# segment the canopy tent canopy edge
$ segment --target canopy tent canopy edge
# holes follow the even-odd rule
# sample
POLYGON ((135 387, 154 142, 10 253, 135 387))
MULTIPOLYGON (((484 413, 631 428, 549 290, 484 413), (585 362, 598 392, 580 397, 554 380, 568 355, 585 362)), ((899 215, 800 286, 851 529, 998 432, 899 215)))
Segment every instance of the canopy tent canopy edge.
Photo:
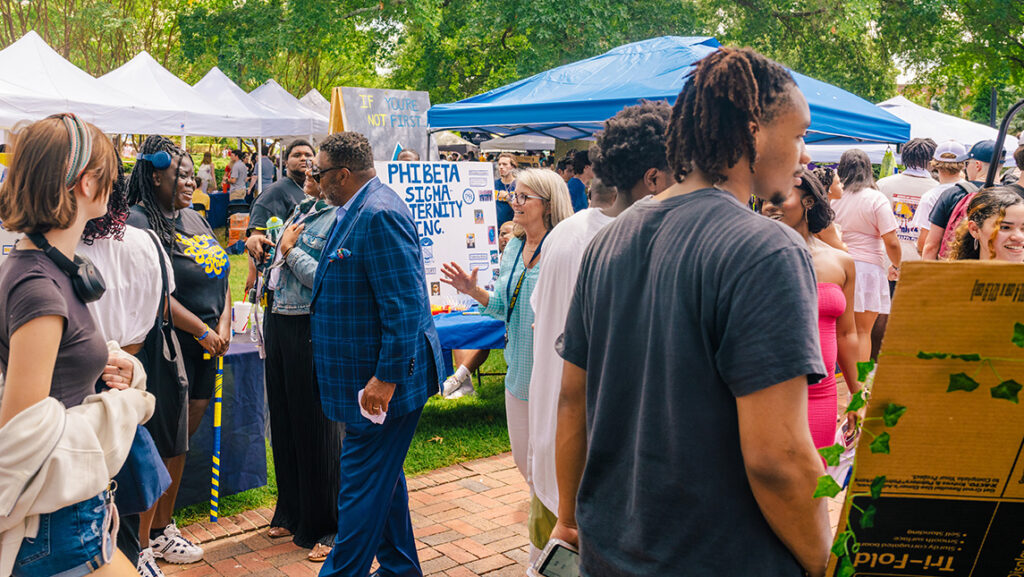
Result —
MULTIPOLYGON (((458 102, 432 106, 428 112, 428 124, 431 131, 442 130, 478 131, 503 136, 534 132, 565 140, 589 138, 602 128, 603 122, 625 107, 646 100, 663 100, 673 105, 694 63, 718 48, 719 42, 711 37, 659 37, 618 47, 604 54, 562 66, 458 102)), ((908 124, 871 103, 837 87, 791 71, 794 79, 807 99, 812 117, 807 142, 904 142, 909 134, 908 124)))

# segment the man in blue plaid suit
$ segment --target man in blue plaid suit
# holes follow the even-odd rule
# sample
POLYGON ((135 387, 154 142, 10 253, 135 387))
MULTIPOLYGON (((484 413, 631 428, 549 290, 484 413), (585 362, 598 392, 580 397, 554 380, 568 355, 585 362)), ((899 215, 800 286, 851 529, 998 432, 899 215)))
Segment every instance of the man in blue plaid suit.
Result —
POLYGON ((409 514, 403 463, 424 404, 439 388, 441 349, 431 316, 418 236, 410 211, 395 192, 376 179, 371 146, 363 134, 344 132, 331 135, 322 143, 312 173, 330 204, 339 206, 336 222, 329 235, 314 280, 311 310, 314 360, 324 412, 329 418, 346 423, 346 436, 341 453, 338 530, 333 549, 321 569, 320 576, 366 577, 375 556, 381 566, 375 575, 422 577, 409 514), (372 423, 360 410, 375 416, 386 413, 383 424, 372 423))

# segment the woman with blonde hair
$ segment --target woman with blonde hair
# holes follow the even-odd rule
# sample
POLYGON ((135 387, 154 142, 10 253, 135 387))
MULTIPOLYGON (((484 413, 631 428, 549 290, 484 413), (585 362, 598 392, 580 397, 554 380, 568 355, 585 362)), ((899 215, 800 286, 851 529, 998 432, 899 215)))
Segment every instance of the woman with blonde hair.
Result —
POLYGON ((573 212, 567 185, 556 173, 542 169, 526 169, 517 176, 515 192, 510 194, 509 203, 513 210, 514 236, 508 243, 502 256, 499 276, 492 294, 478 286, 476 267, 469 274, 455 261, 442 265, 443 281, 476 300, 484 307, 482 313, 506 321, 507 341, 504 353, 508 368, 505 381, 507 422, 514 460, 526 480, 530 482, 527 453, 529 445, 528 410, 528 391, 533 362, 533 330, 534 314, 530 299, 539 274, 538 262, 548 232, 573 212))
POLYGON ((955 241, 950 250, 949 260, 996 260, 1017 263, 1024 263, 1024 189, 1018 185, 1007 185, 982 190, 971 200, 967 210, 967 216, 958 227, 955 241))

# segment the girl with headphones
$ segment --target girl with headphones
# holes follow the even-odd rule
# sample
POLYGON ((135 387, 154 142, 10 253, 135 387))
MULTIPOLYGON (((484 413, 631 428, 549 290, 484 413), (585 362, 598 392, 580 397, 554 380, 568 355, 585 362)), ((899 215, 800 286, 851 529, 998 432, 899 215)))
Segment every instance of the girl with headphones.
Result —
MULTIPOLYGON (((117 518, 108 479, 121 467, 138 425, 152 414, 154 398, 142 390, 127 388, 134 376, 129 363, 111 355, 85 304, 103 295, 104 281, 89 261, 74 254, 88 220, 104 215, 117 169, 112 143, 96 128, 69 114, 52 116, 26 127, 16 138, 9 177, 0 190, 0 216, 6 229, 26 233, 0 268, 0 368, 7 379, 0 403, 0 453, 10 457, 12 440, 25 456, 10 477, 30 480, 17 494, 14 523, 9 515, 0 522, 0 543, 11 543, 7 531, 24 537, 16 548, 0 544, 0 574, 12 573, 18 577, 53 575, 135 575, 135 567, 113 546, 117 518), (107 407, 85 429, 79 417, 99 404, 107 407), (100 377, 112 387, 123 390, 91 396, 100 377), (70 464, 71 477, 53 478, 53 470, 70 464), (76 502, 65 502, 77 494, 87 498, 76 502), (104 457, 119 453, 117 463, 104 457), (81 449, 91 442, 91 451, 81 449)), ((0 478, 0 495, 11 480, 0 478)))

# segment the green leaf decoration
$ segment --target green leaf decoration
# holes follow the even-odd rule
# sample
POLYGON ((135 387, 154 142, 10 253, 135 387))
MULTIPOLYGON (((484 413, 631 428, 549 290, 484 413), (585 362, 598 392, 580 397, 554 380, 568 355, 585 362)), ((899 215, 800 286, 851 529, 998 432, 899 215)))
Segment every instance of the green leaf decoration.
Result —
POLYGON ((1014 327, 1014 333, 1012 339, 1011 338, 1012 343, 1019 347, 1024 348, 1024 324, 1017 322, 1014 327))
POLYGON ((941 353, 937 352, 933 353, 923 352, 925 351, 919 351, 916 356, 920 359, 930 360, 931 359, 944 359, 948 357, 947 353, 941 353))
POLYGON ((837 466, 839 463, 840 457, 845 449, 844 445, 838 443, 831 446, 825 447, 818 449, 819 454, 824 458, 826 463, 830 466, 837 466))
POLYGON ((841 558, 849 554, 847 544, 851 539, 855 539, 853 532, 848 530, 836 536, 836 540, 831 549, 831 551, 836 557, 841 558))
POLYGON ((852 577, 855 573, 855 569, 848 555, 840 559, 835 573, 836 577, 852 577))
POLYGON ((880 496, 886 482, 886 476, 876 476, 872 481, 870 487, 870 492, 872 500, 877 500, 880 496))
POLYGON ((876 507, 872 504, 865 509, 859 520, 859 525, 861 529, 869 529, 874 527, 874 522, 877 511, 876 507))
POLYGON ((863 389, 852 396, 850 403, 847 408, 845 412, 853 412, 857 411, 866 405, 865 395, 863 389))
POLYGON ((1022 385, 1011 379, 1005 381, 990 389, 991 395, 994 398, 1007 400, 1015 404, 1019 403, 1018 393, 1022 390, 1022 385))
POLYGON ((812 498, 818 498, 823 496, 834 497, 840 493, 842 489, 830 475, 823 475, 817 479, 817 487, 812 498))
MULTIPOLYGON (((857 362, 858 381, 863 382, 865 381, 870 373, 875 367, 875 361, 871 360, 866 362, 857 362)), ((1023 344, 1018 346, 1024 346, 1023 344)))
POLYGON ((895 426, 903 415, 907 410, 906 406, 891 403, 886 406, 883 417, 883 421, 887 427, 891 427, 895 426))
POLYGON ((876 454, 880 453, 885 454, 890 454, 890 449, 889 445, 890 437, 889 433, 885 432, 877 436, 874 441, 871 442, 870 447, 871 452, 876 454))
POLYGON ((959 359, 966 362, 980 362, 983 358, 978 354, 973 353, 969 354, 953 354, 949 356, 954 359, 959 359))
POLYGON ((946 392, 952 392, 960 390, 967 391, 973 391, 979 387, 979 383, 965 373, 959 373, 955 374, 951 374, 949 378, 949 384, 946 392))

